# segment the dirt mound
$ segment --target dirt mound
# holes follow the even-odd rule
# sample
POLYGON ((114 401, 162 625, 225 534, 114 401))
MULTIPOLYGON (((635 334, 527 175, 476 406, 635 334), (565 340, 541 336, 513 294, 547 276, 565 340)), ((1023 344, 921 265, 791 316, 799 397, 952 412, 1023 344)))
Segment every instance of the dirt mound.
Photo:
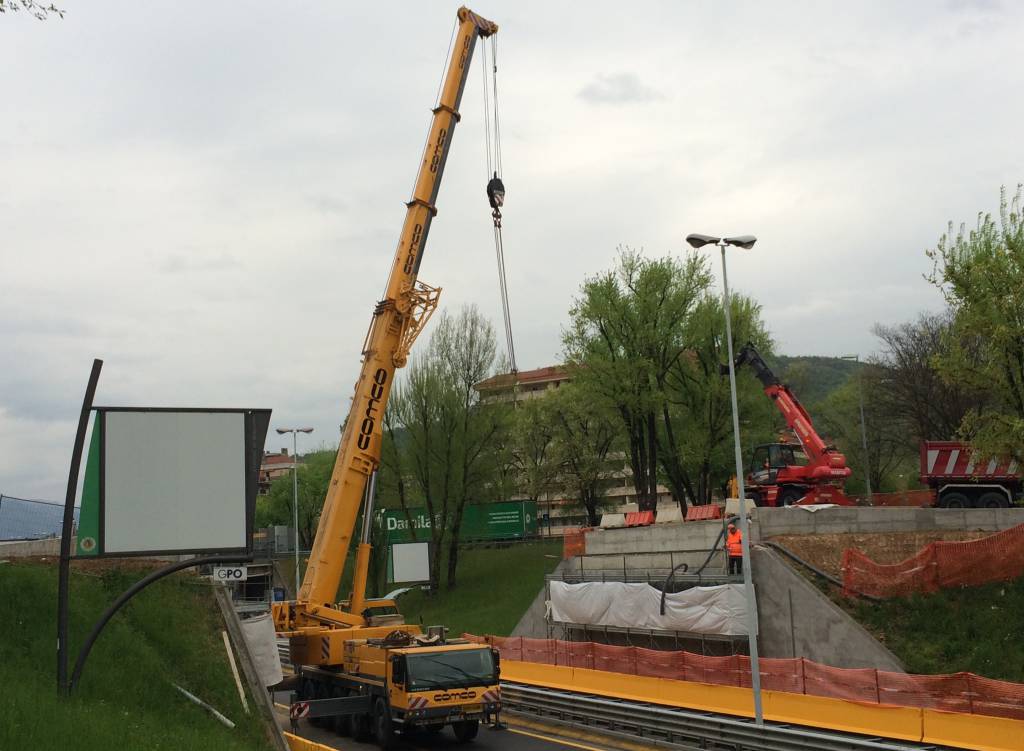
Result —
POLYGON ((856 547, 876 562, 886 564, 896 563, 911 557, 927 544, 938 541, 960 541, 976 539, 987 536, 990 532, 953 530, 903 533, 843 534, 788 535, 773 537, 771 541, 781 545, 809 563, 838 578, 842 578, 841 563, 844 549, 856 547))

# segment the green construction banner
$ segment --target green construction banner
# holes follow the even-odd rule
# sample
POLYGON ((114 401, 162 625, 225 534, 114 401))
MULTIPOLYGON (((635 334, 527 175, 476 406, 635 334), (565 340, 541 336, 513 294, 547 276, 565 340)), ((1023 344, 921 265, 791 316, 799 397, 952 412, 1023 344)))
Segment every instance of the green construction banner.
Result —
POLYGON ((97 414, 93 420, 93 430, 87 457, 77 535, 77 556, 96 556, 98 552, 100 490, 99 486, 100 474, 100 447, 102 443, 102 421, 97 414))
MULTIPOLYGON (((465 507, 460 528, 461 541, 515 539, 537 535, 536 503, 532 501, 511 501, 482 504, 470 504, 465 507)), ((379 521, 387 531, 387 544, 403 542, 429 540, 432 525, 441 523, 440 514, 431 519, 425 508, 410 508, 408 516, 400 509, 384 509, 379 521)))

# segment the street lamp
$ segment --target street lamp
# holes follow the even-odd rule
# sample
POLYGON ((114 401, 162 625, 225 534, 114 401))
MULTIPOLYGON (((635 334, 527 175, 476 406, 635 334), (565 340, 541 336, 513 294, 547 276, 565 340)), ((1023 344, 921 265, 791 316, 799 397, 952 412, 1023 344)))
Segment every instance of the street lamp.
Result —
POLYGON ((733 423, 736 472, 740 509, 740 520, 742 539, 743 574, 748 616, 747 622, 752 684, 754 699, 755 721, 758 726, 763 725, 759 662, 757 643, 757 613, 752 584, 750 548, 744 482, 744 476, 740 436, 734 359, 731 328, 731 311, 726 266, 726 246, 730 245, 749 250, 755 245, 757 238, 751 235, 723 238, 700 234, 690 234, 685 239, 695 250, 708 245, 717 245, 721 251, 723 275, 724 305, 733 423))
MULTIPOLYGON (((863 458, 865 466, 865 477, 868 505, 872 505, 872 492, 870 474, 870 462, 867 444, 863 392, 863 386, 860 371, 858 368, 857 376, 862 443, 864 453, 863 458)), ((848 355, 839 358, 845 360, 859 362, 859 355, 848 355)))
POLYGON ((314 431, 312 427, 294 429, 290 428, 277 428, 276 432, 280 435, 291 433, 293 436, 293 503, 294 519, 295 541, 294 547, 295 567, 295 599, 298 599, 300 584, 299 540, 298 519, 297 469, 297 433, 309 434, 314 431))

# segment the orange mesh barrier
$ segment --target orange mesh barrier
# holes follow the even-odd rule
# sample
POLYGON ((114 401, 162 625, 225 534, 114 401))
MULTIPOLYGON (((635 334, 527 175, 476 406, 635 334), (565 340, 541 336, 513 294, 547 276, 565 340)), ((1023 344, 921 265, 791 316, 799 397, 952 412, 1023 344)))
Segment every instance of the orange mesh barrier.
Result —
POLYGON ((703 505, 689 506, 686 514, 685 521, 712 520, 722 518, 722 508, 715 504, 707 504, 703 505))
POLYGON ((563 533, 563 560, 577 556, 585 555, 585 534, 591 528, 581 528, 577 530, 565 530, 563 533))
MULTIPOLYGON (((1024 685, 985 678, 969 673, 927 676, 903 674, 869 669, 849 669, 830 667, 800 658, 760 658, 761 684, 764 689, 864 702, 987 715, 1024 720, 1024 685)), ((751 687, 750 661, 746 655, 710 656, 681 651, 666 651, 594 643, 514 637, 479 637, 463 634, 470 641, 489 644, 500 651, 502 659, 601 670, 612 672, 730 686, 751 687)))
POLYGON ((859 550, 850 547, 844 551, 842 564, 845 595, 861 593, 885 599, 917 593, 930 593, 945 588, 979 585, 994 581, 1005 581, 1024 575, 1024 524, 1012 528, 980 539, 961 542, 936 541, 925 546, 914 556, 899 563, 886 565, 876 563, 859 550))
POLYGON ((886 493, 874 493, 871 498, 871 505, 876 506, 895 507, 920 507, 934 505, 934 492, 929 489, 886 493))
POLYGON ((879 694, 876 669, 837 669, 810 661, 803 661, 805 694, 867 702, 879 702, 879 694))

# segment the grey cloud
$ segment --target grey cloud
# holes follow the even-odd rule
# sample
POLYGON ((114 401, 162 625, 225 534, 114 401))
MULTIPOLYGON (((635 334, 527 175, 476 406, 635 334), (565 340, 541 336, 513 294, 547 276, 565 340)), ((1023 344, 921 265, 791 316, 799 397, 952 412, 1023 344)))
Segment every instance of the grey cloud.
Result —
POLYGON ((172 253, 165 257, 159 265, 159 270, 165 273, 183 273, 199 271, 221 271, 239 268, 241 264, 236 258, 226 253, 222 253, 208 257, 202 257, 192 254, 172 253))
POLYGON ((312 207, 319 212, 325 214, 341 214, 347 212, 349 208, 349 204, 345 201, 334 196, 323 194, 307 195, 307 200, 312 207))
POLYGON ((664 98, 662 94, 656 90, 644 84, 635 73, 624 72, 611 74, 599 74, 596 79, 580 90, 579 97, 591 103, 608 104, 621 104, 651 101, 664 98))

